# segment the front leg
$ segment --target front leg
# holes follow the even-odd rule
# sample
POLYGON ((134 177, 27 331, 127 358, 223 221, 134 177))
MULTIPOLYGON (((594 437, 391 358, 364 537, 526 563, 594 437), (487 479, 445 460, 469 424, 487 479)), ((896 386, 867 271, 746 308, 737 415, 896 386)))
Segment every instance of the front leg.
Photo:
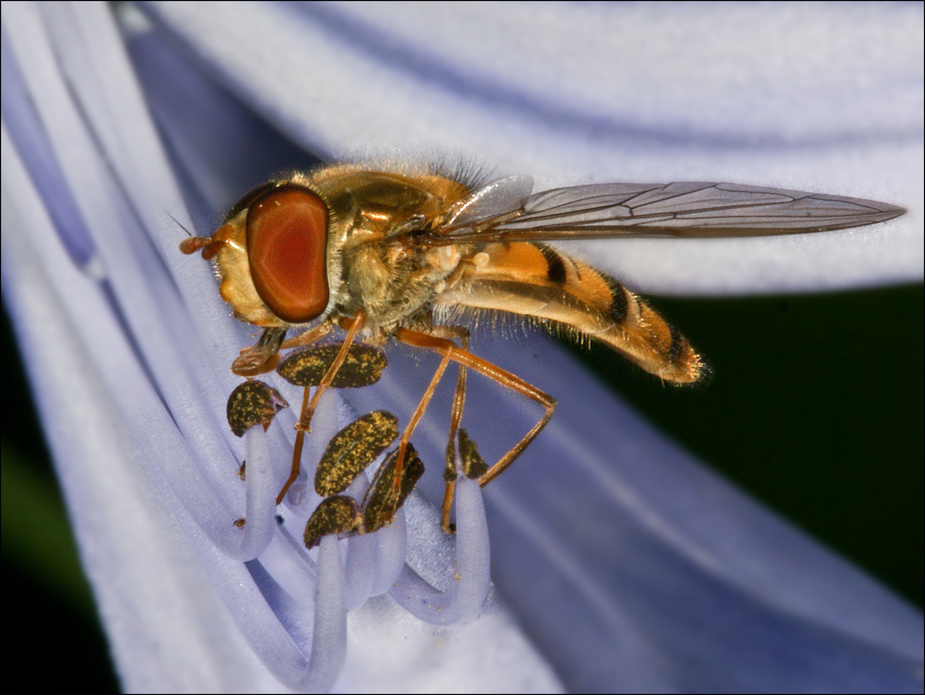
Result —
MULTIPOLYGON (((304 440, 305 432, 310 430, 311 418, 323 393, 329 388, 344 362, 357 334, 366 323, 366 313, 361 310, 352 318, 345 318, 340 321, 340 325, 347 330, 347 335, 337 354, 336 358, 327 371, 316 388, 313 397, 309 401, 309 387, 305 386, 300 417, 296 427, 296 434, 290 475, 277 497, 277 505, 281 504, 286 493, 298 477, 301 466, 301 457, 304 440)), ((298 341, 313 332, 309 331, 292 341, 298 345, 298 341)), ((327 328, 319 337, 331 330, 330 323, 316 327, 320 329, 327 324, 327 328)))
POLYGON ((279 351, 283 343, 287 330, 286 328, 269 328, 264 331, 255 345, 241 350, 239 356, 233 361, 231 370, 234 374, 248 378, 273 371, 279 362, 279 351))
POLYGON ((327 321, 302 333, 295 337, 284 341, 288 328, 278 327, 265 329, 258 341, 255 345, 241 350, 239 357, 234 360, 231 370, 236 375, 246 377, 252 377, 273 371, 279 363, 279 351, 308 345, 315 342, 332 330, 331 322, 327 321))

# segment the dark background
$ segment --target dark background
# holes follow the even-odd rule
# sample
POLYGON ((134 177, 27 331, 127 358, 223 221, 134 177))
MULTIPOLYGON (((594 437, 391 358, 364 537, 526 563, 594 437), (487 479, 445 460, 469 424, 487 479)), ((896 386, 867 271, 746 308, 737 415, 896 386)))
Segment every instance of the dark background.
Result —
MULTIPOLYGON (((740 299, 647 299, 704 353, 715 372, 706 384, 690 388, 664 387, 603 348, 573 350, 659 427, 747 491, 860 566, 918 606, 923 604, 923 353, 923 286, 897 288, 812 295, 740 299)), ((2 471, 2 542, 3 692, 115 692, 120 688, 111 668, 105 639, 97 622, 93 600, 81 570, 22 366, 17 361, 18 350, 4 312, 3 336, 5 365, 2 471), (36 654, 54 655, 53 666, 36 670, 36 654)))

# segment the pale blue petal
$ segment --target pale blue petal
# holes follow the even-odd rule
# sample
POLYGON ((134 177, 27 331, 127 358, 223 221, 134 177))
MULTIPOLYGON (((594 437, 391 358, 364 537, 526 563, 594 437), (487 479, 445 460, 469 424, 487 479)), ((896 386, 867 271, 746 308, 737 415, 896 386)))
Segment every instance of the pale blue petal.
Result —
MULTIPOLYGON (((124 30, 135 67, 126 62, 104 7, 58 6, 54 12, 4 3, 3 290, 23 341, 82 549, 127 690, 270 690, 280 687, 265 666, 297 672, 302 658, 259 591, 265 566, 288 595, 299 597, 301 568, 273 543, 256 564, 229 559, 238 546, 231 522, 244 511, 244 492, 231 479, 244 450, 223 422, 225 399, 235 383, 226 366, 253 331, 230 320, 208 271, 176 251, 188 204, 198 231, 210 228, 219 209, 268 174, 348 150, 391 147, 473 153, 509 173, 535 174, 539 187, 596 180, 726 179, 875 197, 911 207, 911 216, 873 229, 756 246, 620 244, 619 257, 586 247, 599 262, 642 288, 704 292, 870 285, 922 278, 921 8, 791 9, 789 18, 764 8, 687 5, 668 14, 654 7, 509 5, 461 4, 418 10, 409 5, 148 5, 153 15, 186 44, 179 49, 158 32, 124 30), (6 73, 14 67, 32 93, 36 117, 6 73), (137 92, 140 86, 160 132, 155 132, 137 92), (827 95, 807 110, 806 92, 827 95), (811 42, 822 25, 833 40, 811 42)), ((553 347, 540 342, 543 361, 531 361, 483 340, 477 351, 558 396, 561 405, 546 434, 488 492, 495 582, 527 633, 571 690, 922 690, 922 616, 745 499, 654 432, 553 347)), ((356 628, 340 688, 448 689, 551 688, 555 682, 522 644, 508 614, 494 608, 442 649, 430 631, 382 597, 350 616, 356 628), (414 647, 391 658, 399 633, 414 647)), ((536 409, 474 378, 466 416, 487 458, 528 429, 536 409)), ((358 410, 386 407, 407 417, 421 365, 397 354, 380 390, 352 398, 358 410)), ((428 418, 420 432, 424 460, 441 461, 445 423, 428 418)), ((431 412, 449 412, 443 391, 431 412)), ((300 616, 285 627, 298 635, 300 616)))

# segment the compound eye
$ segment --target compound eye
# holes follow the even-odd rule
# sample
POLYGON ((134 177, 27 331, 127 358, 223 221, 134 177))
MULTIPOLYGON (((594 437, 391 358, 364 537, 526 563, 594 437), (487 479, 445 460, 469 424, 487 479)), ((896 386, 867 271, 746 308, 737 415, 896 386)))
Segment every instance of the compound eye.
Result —
POLYGON ((288 323, 303 323, 313 320, 322 313, 327 305, 329 297, 326 268, 328 212, 324 202, 313 192, 300 186, 282 186, 262 195, 248 209, 246 225, 247 250, 252 278, 257 292, 272 312, 288 323))

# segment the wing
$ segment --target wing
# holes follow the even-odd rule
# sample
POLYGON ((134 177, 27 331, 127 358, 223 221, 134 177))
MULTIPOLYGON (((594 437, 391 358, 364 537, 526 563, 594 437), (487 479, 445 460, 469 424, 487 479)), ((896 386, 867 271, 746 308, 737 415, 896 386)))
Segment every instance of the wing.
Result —
POLYGON ((828 231, 867 225, 889 220, 906 212, 902 207, 862 199, 726 183, 602 184, 555 189, 530 196, 524 177, 509 177, 492 183, 474 194, 466 214, 457 215, 446 224, 432 231, 422 243, 436 245, 470 242, 502 242, 626 236, 720 237, 759 236, 828 231))

